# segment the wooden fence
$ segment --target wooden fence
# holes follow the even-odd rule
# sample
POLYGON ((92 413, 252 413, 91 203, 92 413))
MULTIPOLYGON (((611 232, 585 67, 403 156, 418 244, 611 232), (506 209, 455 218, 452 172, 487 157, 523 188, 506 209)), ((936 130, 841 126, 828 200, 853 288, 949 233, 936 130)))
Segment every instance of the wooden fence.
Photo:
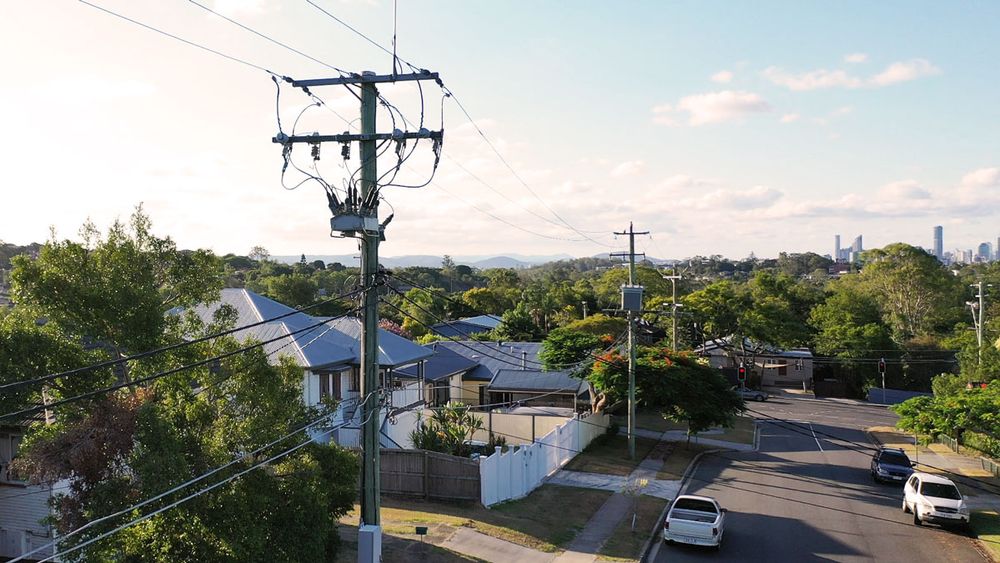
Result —
POLYGON ((480 470, 478 461, 425 450, 382 449, 380 463, 381 492, 388 495, 419 497, 427 499, 460 500, 479 501, 481 497, 480 470))

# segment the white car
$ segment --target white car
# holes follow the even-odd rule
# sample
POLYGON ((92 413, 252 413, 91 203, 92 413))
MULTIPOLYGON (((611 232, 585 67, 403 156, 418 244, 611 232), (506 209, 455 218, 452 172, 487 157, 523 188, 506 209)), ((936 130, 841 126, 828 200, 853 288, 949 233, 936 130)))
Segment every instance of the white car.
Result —
POLYGON ((767 392, 751 389, 744 387, 738 387, 736 390, 739 395, 745 400, 766 401, 770 395, 767 392))
POLYGON ((913 521, 915 525, 920 525, 924 522, 938 523, 944 526, 968 527, 970 518, 969 509, 954 482, 944 477, 920 472, 911 474, 904 487, 904 495, 902 505, 903 512, 913 513, 913 521))
POLYGON ((695 545, 710 546, 720 550, 723 541, 727 509, 720 507, 716 500, 710 497, 687 495, 681 495, 674 500, 663 523, 663 540, 668 543, 676 542, 695 545))

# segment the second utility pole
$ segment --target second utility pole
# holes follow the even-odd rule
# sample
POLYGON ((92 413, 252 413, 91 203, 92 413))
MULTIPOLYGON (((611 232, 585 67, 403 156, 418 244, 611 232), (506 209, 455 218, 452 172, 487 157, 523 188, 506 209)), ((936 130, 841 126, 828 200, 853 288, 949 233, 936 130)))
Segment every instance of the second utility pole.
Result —
POLYGON ((637 315, 642 309, 642 287, 636 285, 635 244, 635 235, 645 235, 649 232, 635 232, 631 221, 627 232, 615 232, 616 235, 629 235, 629 253, 612 253, 611 256, 627 256, 629 260, 629 279, 628 286, 622 286, 622 308, 627 312, 628 332, 628 410, 627 433, 629 457, 634 460, 636 456, 635 448, 636 412, 636 389, 635 376, 636 354, 636 327, 637 315))

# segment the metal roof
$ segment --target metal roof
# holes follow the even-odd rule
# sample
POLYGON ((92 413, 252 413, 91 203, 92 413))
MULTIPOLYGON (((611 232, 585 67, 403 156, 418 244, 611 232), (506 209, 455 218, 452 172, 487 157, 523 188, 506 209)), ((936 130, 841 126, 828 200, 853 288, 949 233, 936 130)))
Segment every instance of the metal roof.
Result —
POLYGON ((520 370, 503 369, 496 374, 487 387, 491 391, 520 391, 543 392, 556 392, 562 394, 578 394, 589 387, 583 379, 573 377, 569 373, 560 371, 520 370))
POLYGON ((503 369, 539 369, 541 364, 538 357, 541 347, 541 343, 535 342, 496 342, 474 341, 440 341, 435 343, 438 349, 444 348, 476 362, 480 365, 467 374, 463 379, 469 380, 490 381, 497 372, 503 369))
MULTIPOLYGON (((464 379, 465 374, 479 367, 479 363, 444 347, 437 347, 433 343, 430 347, 433 353, 424 363, 424 377, 426 381, 435 381, 462 373, 464 379)), ((396 373, 401 376, 415 378, 419 376, 417 366, 412 365, 398 369, 396 373)))
MULTIPOLYGON (((212 303, 200 305, 192 309, 204 322, 211 322, 214 314, 224 304, 233 307, 237 313, 236 326, 248 325, 289 313, 287 317, 234 333, 239 340, 253 339, 264 341, 302 329, 325 320, 325 324, 264 346, 265 351, 271 353, 282 352, 293 357, 300 366, 311 369, 360 364, 360 320, 352 317, 334 319, 313 317, 247 289, 235 288, 222 289, 220 300, 212 303)), ((379 329, 379 364, 384 367, 394 367, 411 364, 432 355, 430 350, 383 329, 379 329)))

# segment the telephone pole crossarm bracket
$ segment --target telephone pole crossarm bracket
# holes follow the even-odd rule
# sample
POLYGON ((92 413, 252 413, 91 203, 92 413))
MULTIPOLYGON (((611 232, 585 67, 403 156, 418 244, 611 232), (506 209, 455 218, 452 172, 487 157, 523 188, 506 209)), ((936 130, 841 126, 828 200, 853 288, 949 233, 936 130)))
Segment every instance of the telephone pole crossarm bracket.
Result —
POLYGON ((328 142, 348 142, 417 139, 424 139, 441 140, 443 136, 443 131, 430 131, 424 129, 414 132, 363 134, 310 135, 277 136, 272 138, 272 142, 279 144, 302 143, 314 144, 328 142))
POLYGON ((356 84, 388 83, 425 80, 439 80, 439 73, 435 72, 422 72, 420 73, 378 75, 374 74, 366 75, 358 75, 330 78, 295 80, 292 81, 292 86, 300 88, 305 87, 356 84))

